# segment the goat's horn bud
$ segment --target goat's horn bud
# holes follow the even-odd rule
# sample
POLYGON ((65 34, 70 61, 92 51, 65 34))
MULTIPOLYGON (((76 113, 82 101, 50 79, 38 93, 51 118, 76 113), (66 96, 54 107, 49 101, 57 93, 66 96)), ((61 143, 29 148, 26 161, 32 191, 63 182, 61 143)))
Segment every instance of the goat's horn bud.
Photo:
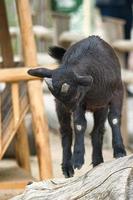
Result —
POLYGON ((49 88, 54 89, 53 86, 52 82, 52 78, 44 78, 45 81, 49 88))
POLYGON ((63 83, 61 89, 62 94, 63 93, 67 93, 70 86, 69 84, 65 83, 63 83))

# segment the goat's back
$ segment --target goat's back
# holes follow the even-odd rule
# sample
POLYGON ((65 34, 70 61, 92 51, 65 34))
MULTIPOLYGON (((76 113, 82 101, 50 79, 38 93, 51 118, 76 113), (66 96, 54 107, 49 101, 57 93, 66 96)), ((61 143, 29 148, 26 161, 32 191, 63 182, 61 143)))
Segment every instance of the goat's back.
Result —
POLYGON ((77 72, 81 75, 91 74, 96 76, 97 79, 99 75, 106 78, 106 77, 110 76, 118 81, 120 78, 120 65, 118 61, 118 59, 112 47, 98 36, 91 36, 87 38, 78 42, 70 47, 66 52, 63 58, 62 63, 62 64, 68 68, 70 68, 77 72))

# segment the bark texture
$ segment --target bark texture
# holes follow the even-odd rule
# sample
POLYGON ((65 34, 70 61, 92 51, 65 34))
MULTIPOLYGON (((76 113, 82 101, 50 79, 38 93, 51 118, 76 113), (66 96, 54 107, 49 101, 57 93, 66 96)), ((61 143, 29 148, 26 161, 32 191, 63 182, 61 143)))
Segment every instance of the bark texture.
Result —
POLYGON ((28 185, 22 195, 12 198, 12 200, 78 200, 76 199, 85 200, 133 200, 133 155, 128 156, 104 163, 94 168, 86 173, 82 176, 78 177, 74 177, 69 179, 56 179, 45 181, 35 182, 30 185, 28 185))

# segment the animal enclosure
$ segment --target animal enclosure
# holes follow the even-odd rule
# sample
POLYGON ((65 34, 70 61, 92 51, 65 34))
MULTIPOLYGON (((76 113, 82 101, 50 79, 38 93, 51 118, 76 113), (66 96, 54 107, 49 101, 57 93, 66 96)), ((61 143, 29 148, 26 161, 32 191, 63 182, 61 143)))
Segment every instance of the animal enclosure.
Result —
MULTIPOLYGON (((0 124, 1 129, 0 134, 0 160, 2 158, 9 145, 14 137, 16 142, 16 158, 18 165, 30 173, 29 149, 26 130, 24 122, 24 118, 29 109, 32 113, 34 128, 35 138, 37 146, 37 151, 39 163, 40 178, 45 178, 52 177, 52 172, 51 159, 49 150, 48 131, 47 122, 45 116, 43 112, 42 91, 42 86, 40 81, 27 78, 21 76, 24 67, 29 66, 33 67, 37 65, 36 50, 34 38, 32 28, 32 24, 30 11, 29 0, 20 1, 16 1, 17 13, 19 19, 21 36, 22 38, 22 43, 24 58, 23 69, 21 64, 21 68, 16 68, 16 63, 14 62, 14 58, 8 24, 5 2, 4 0, 0 1, 0 25, 1 29, 0 34, 0 39, 2 59, 2 63, 0 63, 1 70, 1 75, 0 82, 6 82, 6 88, 0 96, 1 100, 1 120, 0 124), (2 76, 3 71, 8 73, 6 75, 2 76), (18 75, 14 74, 14 70, 18 72, 18 75), (11 75, 13 79, 7 79, 11 75), (35 99, 37 95, 40 99, 35 99), (23 81, 25 80, 29 80, 28 82, 23 81), (39 119, 38 122, 35 120, 39 119), (36 93, 34 97, 34 92, 36 93), (31 86, 33 86, 33 90, 31 86), (39 106, 36 105, 39 104, 39 106)), ((0 188, 13 187, 22 188, 26 185, 29 180, 27 178, 25 181, 21 181, 10 180, 7 184, 0 181, 0 188)))

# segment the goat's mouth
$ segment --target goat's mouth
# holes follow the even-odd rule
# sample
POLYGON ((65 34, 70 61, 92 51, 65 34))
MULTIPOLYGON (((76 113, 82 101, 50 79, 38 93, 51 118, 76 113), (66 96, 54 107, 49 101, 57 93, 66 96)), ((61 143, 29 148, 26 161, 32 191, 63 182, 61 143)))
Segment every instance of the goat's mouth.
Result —
POLYGON ((71 104, 63 103, 65 107, 67 107, 70 112, 74 112, 76 108, 76 104, 73 104, 69 103, 71 104))
POLYGON ((64 105, 72 112, 74 112, 77 106, 77 99, 74 98, 73 100, 63 102, 64 105))

